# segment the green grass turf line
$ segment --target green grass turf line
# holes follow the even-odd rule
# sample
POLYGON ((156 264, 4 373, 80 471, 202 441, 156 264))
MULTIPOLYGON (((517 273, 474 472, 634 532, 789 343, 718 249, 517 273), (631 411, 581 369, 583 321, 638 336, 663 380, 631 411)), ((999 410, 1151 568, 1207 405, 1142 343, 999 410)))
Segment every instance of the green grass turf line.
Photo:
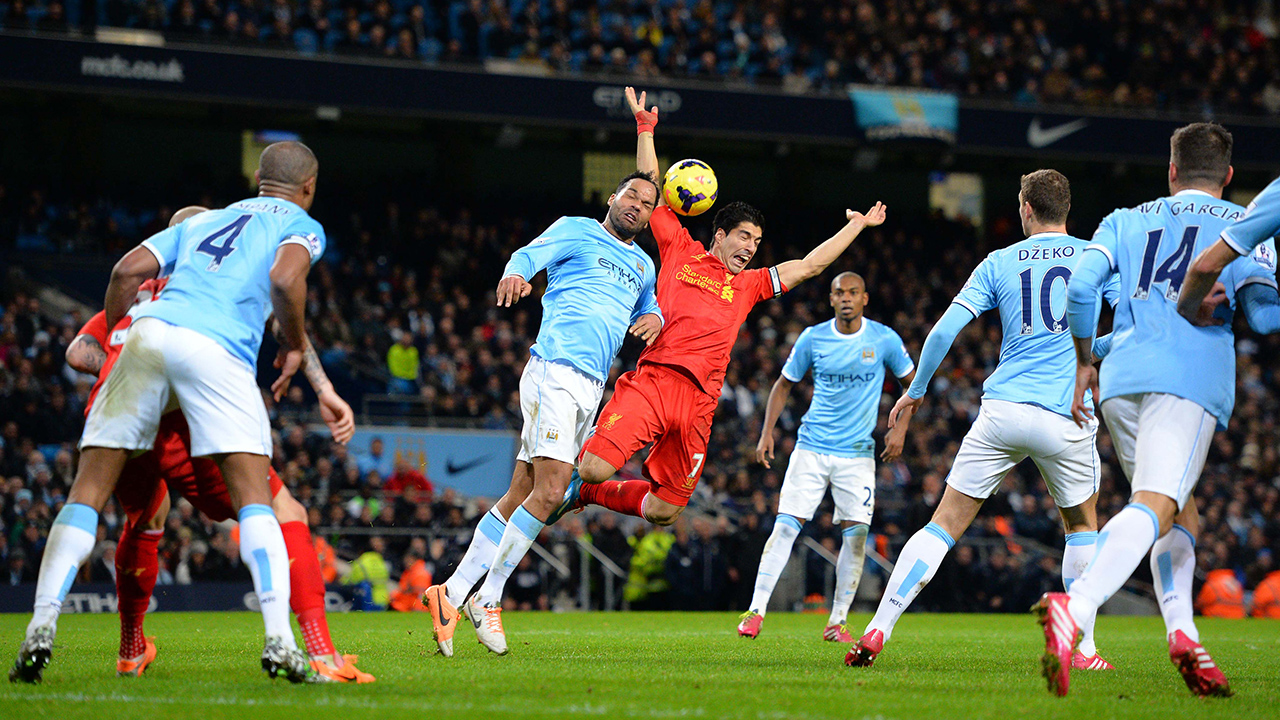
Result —
MULTIPOLYGON (((147 620, 147 633, 158 636, 159 657, 143 678, 116 678, 114 668, 118 640, 115 615, 68 615, 61 618, 55 655, 41 686, 0 686, 0 718, 256 719, 471 718, 812 718, 825 719, 1068 718, 1072 720, 1280 717, 1280 622, 1200 620, 1202 639, 1237 690, 1234 699, 1200 700, 1188 692, 1168 659, 1159 618, 1100 617, 1097 629, 1098 647, 1119 670, 1109 673, 1075 672, 1069 697, 1050 697, 1038 672, 1042 633, 1031 615, 906 615, 873 669, 845 668, 846 645, 821 641, 825 615, 770 614, 757 640, 736 638, 736 615, 725 613, 506 614, 511 652, 506 658, 486 653, 465 624, 457 630, 454 659, 436 656, 426 614, 349 614, 331 616, 332 633, 340 651, 359 654, 361 668, 379 677, 373 685, 294 686, 268 680, 259 668, 262 625, 258 615, 247 613, 158 613, 147 620)), ((0 647, 10 663, 22 635, 27 616, 0 615, 0 647)), ((858 636, 868 617, 851 617, 851 631, 858 636)))

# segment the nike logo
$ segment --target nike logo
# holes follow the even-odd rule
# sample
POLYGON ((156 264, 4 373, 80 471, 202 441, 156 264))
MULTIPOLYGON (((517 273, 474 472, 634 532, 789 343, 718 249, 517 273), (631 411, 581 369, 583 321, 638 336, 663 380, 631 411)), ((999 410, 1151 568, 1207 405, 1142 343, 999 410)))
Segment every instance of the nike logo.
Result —
POLYGON ((1033 148, 1042 148, 1054 144, 1062 139, 1083 129, 1089 124, 1089 120, 1085 118, 1048 128, 1042 128, 1040 119, 1036 116, 1029 125, 1027 132, 1027 142, 1033 148))
POLYGON ((440 609, 440 603, 436 602, 436 608, 437 620, 442 627, 446 627, 451 621, 443 616, 440 609))
POLYGON ((485 463, 493 456, 485 455, 459 464, 454 462, 451 457, 447 460, 446 468, 448 475, 453 475, 461 473, 485 463))

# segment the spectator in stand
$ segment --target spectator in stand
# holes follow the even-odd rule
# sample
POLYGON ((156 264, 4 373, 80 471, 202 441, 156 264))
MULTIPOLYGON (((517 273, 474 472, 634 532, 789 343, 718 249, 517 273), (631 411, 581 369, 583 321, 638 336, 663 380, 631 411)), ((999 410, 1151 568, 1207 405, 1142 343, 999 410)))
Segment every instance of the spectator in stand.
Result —
POLYGON ((414 395, 418 394, 419 362, 419 350, 414 344, 414 335, 410 332, 401 332, 397 341, 387 351, 387 368, 391 375, 388 387, 388 393, 395 394, 414 395))
POLYGON ((356 608, 367 611, 378 611, 387 609, 389 598, 388 585, 390 581, 389 569, 383 554, 386 548, 384 538, 375 535, 370 537, 368 549, 351 563, 350 571, 342 580, 342 584, 356 587, 358 600, 356 608))
MULTIPOLYGON (((381 487, 386 495, 396 496, 406 495, 411 488, 419 502, 429 505, 434 493, 434 487, 423 471, 411 464, 406 456, 402 455, 396 463, 394 472, 381 487)), ((422 470, 426 468, 424 455, 422 470)))
POLYGON ((1241 618, 1245 617, 1243 589, 1232 570, 1228 569, 1217 569, 1209 572, 1202 587, 1195 600, 1195 608, 1205 617, 1241 618))
POLYGON ((357 456, 357 464, 361 475, 367 479, 371 472, 376 472, 380 478, 390 476, 394 471, 395 465, 393 457, 385 451, 385 447, 382 438, 374 436, 370 441, 368 453, 357 456))
POLYGON ((432 583, 432 575, 425 561, 425 542, 420 538, 415 538, 402 558, 403 570, 400 577, 398 588, 392 591, 390 597, 390 609, 400 612, 427 611, 421 601, 422 595, 432 583))

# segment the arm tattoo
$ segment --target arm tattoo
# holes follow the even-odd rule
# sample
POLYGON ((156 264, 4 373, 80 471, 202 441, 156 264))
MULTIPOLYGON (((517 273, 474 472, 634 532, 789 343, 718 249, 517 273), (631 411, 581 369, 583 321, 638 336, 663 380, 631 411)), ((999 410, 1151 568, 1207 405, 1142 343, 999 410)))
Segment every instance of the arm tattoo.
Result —
POLYGON ((99 374, 107 358, 106 352, 95 338, 89 335, 82 335, 77 338, 80 347, 76 353, 78 362, 72 364, 74 368, 95 375, 99 374))
POLYGON ((331 383, 325 372, 312 343, 307 339, 306 346, 303 351, 302 367, 305 374, 314 391, 318 393, 330 387, 331 383))

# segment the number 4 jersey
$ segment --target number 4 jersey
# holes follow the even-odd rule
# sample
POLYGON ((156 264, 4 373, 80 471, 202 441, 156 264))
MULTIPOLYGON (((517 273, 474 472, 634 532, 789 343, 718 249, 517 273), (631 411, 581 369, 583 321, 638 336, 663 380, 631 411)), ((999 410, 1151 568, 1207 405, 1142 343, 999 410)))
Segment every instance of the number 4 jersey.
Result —
POLYGON ((326 241, 322 227, 299 206, 287 200, 270 197, 259 197, 237 202, 223 209, 203 212, 142 242, 156 257, 162 267, 160 275, 171 278, 162 296, 137 312, 136 317, 153 317, 207 336, 253 368, 256 364, 265 324, 271 313, 269 273, 280 246, 295 243, 306 249, 313 264, 323 253, 326 241))
MULTIPOLYGON (((1066 316, 1066 288, 1088 242, 1061 233, 1037 233, 1020 242, 992 253, 977 267, 953 301, 978 316, 993 308, 999 308, 1003 334, 999 363, 984 384, 983 398, 1035 405, 1055 413, 1069 416, 1075 377, 1075 354, 1066 316)), ((1103 297, 1115 305, 1119 285, 1113 282, 1103 288, 1103 297)))
POLYGON ((1220 326, 1195 327, 1178 314, 1176 307, 1184 279, 1193 259, 1217 240, 1223 229, 1244 215, 1243 207, 1196 190, 1184 190, 1173 196, 1113 212, 1103 220, 1086 251, 1105 254, 1112 272, 1110 281, 1120 280, 1120 301, 1116 307, 1111 350, 1101 366, 1100 379, 1102 399, 1140 393, 1166 393, 1195 402, 1215 416, 1224 428, 1233 408, 1235 393, 1235 361, 1232 325, 1236 292, 1252 281, 1275 285, 1275 258, 1271 244, 1260 245, 1253 254, 1233 261, 1220 276, 1230 302, 1219 309, 1220 326))

